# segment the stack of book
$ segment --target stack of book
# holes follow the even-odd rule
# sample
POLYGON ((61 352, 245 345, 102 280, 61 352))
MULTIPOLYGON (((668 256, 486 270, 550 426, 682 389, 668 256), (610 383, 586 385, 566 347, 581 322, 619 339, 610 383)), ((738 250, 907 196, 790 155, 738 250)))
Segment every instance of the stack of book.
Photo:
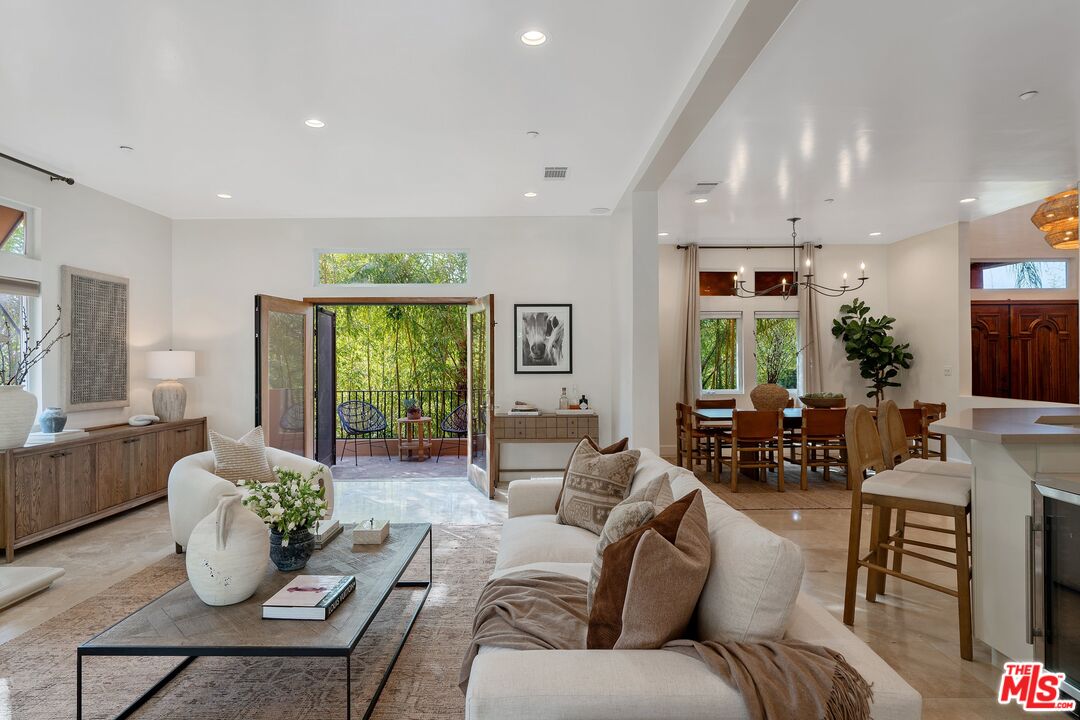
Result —
POLYGON ((326 620, 355 588, 356 584, 355 576, 326 576, 300 575, 295 578, 262 605, 262 618, 267 619, 326 620))
POLYGON ((536 416, 540 415, 539 409, 534 405, 520 401, 517 401, 509 410, 508 414, 514 416, 536 416))
POLYGON ((88 434, 85 430, 79 429, 69 429, 53 433, 31 432, 24 446, 33 446, 50 444, 74 439, 84 437, 88 434))

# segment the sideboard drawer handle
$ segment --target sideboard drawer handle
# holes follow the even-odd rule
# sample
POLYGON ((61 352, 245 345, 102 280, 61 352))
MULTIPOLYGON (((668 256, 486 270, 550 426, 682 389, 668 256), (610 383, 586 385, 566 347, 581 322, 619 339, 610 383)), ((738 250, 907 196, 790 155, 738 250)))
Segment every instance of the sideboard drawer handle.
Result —
POLYGON ((58 458, 65 457, 70 455, 70 451, 59 452, 50 454, 50 458, 58 458))
POLYGON ((141 442, 141 438, 130 438, 123 441, 125 444, 136 443, 141 442))
POLYGON ((190 431, 190 428, 184 428, 182 429, 177 429, 176 432, 179 433, 185 433, 190 431))

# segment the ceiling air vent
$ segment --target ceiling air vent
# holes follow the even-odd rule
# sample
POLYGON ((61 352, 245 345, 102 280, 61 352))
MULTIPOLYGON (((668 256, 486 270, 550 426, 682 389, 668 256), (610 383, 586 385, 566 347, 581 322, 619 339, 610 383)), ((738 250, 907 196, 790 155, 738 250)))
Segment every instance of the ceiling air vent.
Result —
POLYGON ((690 195, 706 195, 712 192, 719 184, 719 182, 699 182, 689 192, 690 195))
POLYGON ((568 171, 568 167, 562 166, 547 166, 544 170, 544 180, 562 180, 566 179, 568 171))

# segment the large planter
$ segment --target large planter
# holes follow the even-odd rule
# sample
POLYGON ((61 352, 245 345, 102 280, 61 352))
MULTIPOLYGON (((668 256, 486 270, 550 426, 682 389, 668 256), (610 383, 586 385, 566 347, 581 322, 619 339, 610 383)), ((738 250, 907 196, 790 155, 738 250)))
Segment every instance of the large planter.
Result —
POLYGON ((750 399, 755 409, 760 410, 781 410, 787 406, 790 399, 788 390, 776 384, 759 384, 750 391, 750 399))
POLYGON ((32 428, 37 411, 37 400, 35 396, 19 386, 5 386, 0 386, 0 449, 9 449, 24 446, 32 428))
POLYGON ((193 589, 204 603, 214 606, 231 605, 245 600, 253 594, 265 575, 269 541, 266 526, 256 514, 241 505, 239 491, 221 495, 216 509, 200 521, 192 531, 186 550, 186 566, 188 577, 193 589))
POLYGON ((302 569, 310 558, 315 548, 315 536, 306 528, 291 531, 288 546, 282 544, 283 534, 275 529, 270 531, 270 558, 281 572, 289 572, 302 569))

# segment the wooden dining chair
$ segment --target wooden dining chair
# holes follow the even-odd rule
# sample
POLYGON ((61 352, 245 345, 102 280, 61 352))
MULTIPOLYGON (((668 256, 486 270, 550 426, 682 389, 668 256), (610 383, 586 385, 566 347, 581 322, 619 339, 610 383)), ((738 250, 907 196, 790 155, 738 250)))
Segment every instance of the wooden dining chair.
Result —
MULTIPOLYGON (((803 490, 808 490, 808 469, 822 468, 824 479, 829 482, 831 468, 836 467, 847 468, 846 445, 844 438, 846 411, 842 409, 804 408, 802 412, 802 421, 800 437, 800 462, 801 470, 800 483, 803 490)), ((847 489, 852 489, 852 478, 847 476, 847 489)))
POLYGON ((929 424, 946 417, 947 407, 945 403, 928 403, 915 400, 913 404, 915 408, 922 410, 924 427, 923 434, 924 440, 919 448, 920 456, 924 458, 936 457, 942 461, 947 461, 947 442, 944 434, 930 431, 929 424), (937 444, 937 450, 931 450, 930 445, 931 441, 937 444))
POLYGON ((698 398, 695 402, 695 406, 699 409, 736 409, 736 398, 698 398))
MULTIPOLYGON (((920 457, 922 452, 921 448, 926 448, 926 425, 923 410, 916 408, 897 408, 901 420, 908 447, 907 452, 910 457, 920 457)), ((896 406, 895 401, 882 401, 891 402, 896 406)))
MULTIPOLYGON (((850 520, 843 622, 848 625, 854 625, 858 570, 867 567, 866 600, 872 603, 885 591, 885 578, 890 575, 957 598, 960 651, 962 659, 971 660, 973 655, 970 582, 971 578, 968 520, 970 512, 971 482, 969 478, 887 469, 883 441, 867 408, 859 404, 846 412, 845 431, 850 476, 854 479, 850 520), (890 532, 893 511, 923 513, 952 519, 952 529, 908 522, 905 529, 915 528, 953 535, 953 547, 906 537, 890 532), (904 572, 899 566, 889 567, 888 552, 898 555, 907 555, 952 569, 957 577, 955 589, 904 572), (862 510, 868 506, 872 512, 868 554, 861 555, 862 510), (952 554, 953 561, 914 550, 910 546, 952 554), (875 473, 866 478, 868 469, 875 473)), ((894 404, 886 400, 879 409, 878 414, 894 443, 903 422, 894 404)), ((903 454, 901 450, 889 445, 893 457, 903 454)))
POLYGON ((712 444, 719 433, 719 429, 714 430, 701 428, 699 419, 694 413, 692 408, 684 403, 676 402, 677 440, 677 462, 680 466, 693 471, 695 464, 701 462, 705 464, 707 472, 713 472, 714 449, 712 444))
POLYGON ((731 475, 730 485, 732 492, 738 492, 739 472, 744 469, 775 470, 777 474, 777 488, 779 492, 784 492, 784 442, 783 413, 779 411, 746 411, 734 410, 732 416, 732 423, 730 431, 724 431, 724 438, 731 448, 730 458, 721 458, 721 463, 730 467, 731 475), (750 456, 751 460, 745 460, 744 456, 750 456))
MULTIPOLYGON (((730 421, 717 421, 701 419, 698 424, 699 429, 711 433, 711 440, 714 444, 714 458, 720 457, 729 446, 724 433, 718 431, 730 428, 730 421)), ((737 402, 735 398, 699 398, 694 401, 696 409, 729 409, 734 410, 737 402)), ((719 483, 719 460, 714 460, 714 481, 719 483)))

